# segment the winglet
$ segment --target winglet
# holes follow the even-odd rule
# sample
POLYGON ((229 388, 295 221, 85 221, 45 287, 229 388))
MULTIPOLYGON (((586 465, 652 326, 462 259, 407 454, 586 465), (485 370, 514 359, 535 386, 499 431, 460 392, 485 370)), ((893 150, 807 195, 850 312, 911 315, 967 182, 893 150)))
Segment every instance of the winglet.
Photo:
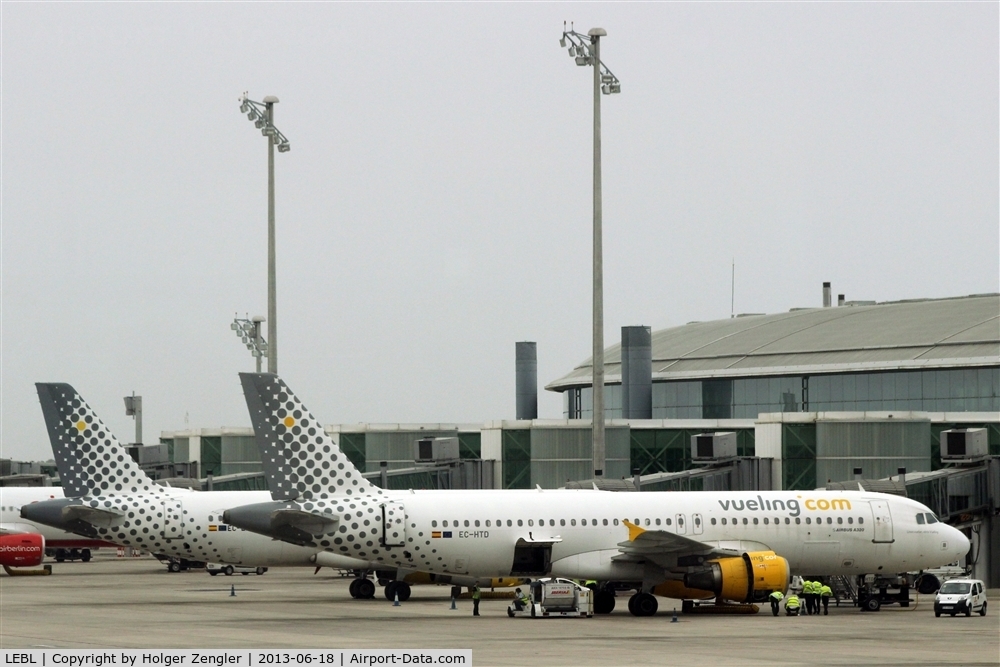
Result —
POLYGON ((624 524, 628 529, 629 533, 629 540, 633 541, 641 535, 647 531, 643 528, 631 522, 626 519, 622 519, 624 524))

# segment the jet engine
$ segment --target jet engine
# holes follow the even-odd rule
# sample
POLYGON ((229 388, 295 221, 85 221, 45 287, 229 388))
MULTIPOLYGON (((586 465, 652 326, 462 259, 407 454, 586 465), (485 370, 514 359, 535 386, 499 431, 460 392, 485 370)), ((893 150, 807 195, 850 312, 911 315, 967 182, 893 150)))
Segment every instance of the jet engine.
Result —
POLYGON ((0 536, 0 566, 11 567, 28 567, 40 565, 44 557, 45 542, 42 535, 35 533, 24 533, 0 536))
POLYGON ((738 557, 729 557, 709 561, 706 569, 686 574, 684 578, 684 584, 687 588, 713 592, 719 598, 732 601, 749 603, 763 601, 774 591, 786 592, 791 577, 787 560, 771 551, 746 552, 738 557))

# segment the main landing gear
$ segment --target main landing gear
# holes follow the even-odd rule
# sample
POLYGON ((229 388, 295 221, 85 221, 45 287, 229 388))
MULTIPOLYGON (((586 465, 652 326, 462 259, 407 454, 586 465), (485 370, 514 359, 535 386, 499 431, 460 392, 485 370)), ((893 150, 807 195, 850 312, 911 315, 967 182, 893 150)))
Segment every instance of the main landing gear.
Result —
POLYGON ((357 578, 352 581, 349 588, 349 592, 352 598, 359 599, 370 599, 374 598, 376 591, 376 586, 374 582, 366 578, 357 578))
POLYGON ((393 580, 387 583, 384 588, 384 593, 387 600, 394 601, 397 595, 400 602, 405 602, 410 598, 411 590, 410 586, 407 582, 393 580))
POLYGON ((640 592, 634 595, 629 599, 628 608, 632 615, 639 617, 651 616, 655 614, 658 608, 658 603, 656 599, 652 594, 640 592))

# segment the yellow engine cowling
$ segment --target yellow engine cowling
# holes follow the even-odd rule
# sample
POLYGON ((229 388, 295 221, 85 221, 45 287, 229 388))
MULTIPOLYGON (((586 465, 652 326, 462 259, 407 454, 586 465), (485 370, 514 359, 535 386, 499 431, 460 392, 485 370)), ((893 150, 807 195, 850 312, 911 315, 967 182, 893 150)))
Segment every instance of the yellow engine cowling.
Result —
POLYGON ((790 574, 787 560, 771 551, 743 553, 740 557, 725 558, 709 561, 709 567, 703 570, 685 575, 684 583, 687 588, 711 591, 719 598, 737 602, 747 602, 764 601, 774 591, 786 592, 789 584, 790 574))
POLYGON ((652 593, 659 596, 679 599, 698 600, 709 599, 714 597, 714 593, 704 590, 687 588, 681 580, 669 580, 654 587, 652 593))

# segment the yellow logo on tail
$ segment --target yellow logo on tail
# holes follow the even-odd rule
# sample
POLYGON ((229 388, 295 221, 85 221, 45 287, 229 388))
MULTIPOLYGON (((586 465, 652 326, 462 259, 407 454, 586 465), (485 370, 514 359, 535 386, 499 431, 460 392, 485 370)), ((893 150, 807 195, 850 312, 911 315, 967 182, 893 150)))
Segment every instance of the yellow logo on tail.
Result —
POLYGON ((288 416, 283 420, 283 424, 287 427, 285 428, 291 428, 295 425, 295 420, 292 416, 288 416))
POLYGON ((76 423, 75 426, 79 432, 84 432, 82 431, 86 430, 87 426, 85 422, 81 420, 76 423))

